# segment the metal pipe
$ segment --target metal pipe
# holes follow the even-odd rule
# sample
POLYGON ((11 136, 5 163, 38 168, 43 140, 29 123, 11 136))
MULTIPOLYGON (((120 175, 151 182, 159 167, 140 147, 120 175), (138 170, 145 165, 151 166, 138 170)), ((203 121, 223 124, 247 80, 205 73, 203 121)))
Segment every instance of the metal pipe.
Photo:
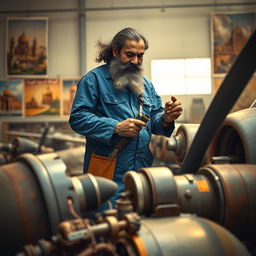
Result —
POLYGON ((23 13, 42 13, 61 12, 80 12, 101 11, 110 11, 127 10, 131 10, 152 9, 161 9, 182 8, 196 8, 203 7, 201 8, 208 7, 220 7, 241 6, 247 6, 256 5, 256 3, 251 2, 247 2, 241 3, 221 3, 201 4, 197 4, 169 5, 164 5, 134 6, 127 6, 111 7, 89 8, 79 8, 57 9, 44 9, 40 10, 36 9, 32 10, 8 10, 0 11, 0 14, 23 13))
POLYGON ((85 38, 85 29, 86 31, 85 24, 85 3, 86 0, 79 0, 79 10, 80 8, 79 15, 79 39, 80 65, 80 77, 81 75, 82 77, 86 70, 86 56, 85 45, 86 47, 85 38))

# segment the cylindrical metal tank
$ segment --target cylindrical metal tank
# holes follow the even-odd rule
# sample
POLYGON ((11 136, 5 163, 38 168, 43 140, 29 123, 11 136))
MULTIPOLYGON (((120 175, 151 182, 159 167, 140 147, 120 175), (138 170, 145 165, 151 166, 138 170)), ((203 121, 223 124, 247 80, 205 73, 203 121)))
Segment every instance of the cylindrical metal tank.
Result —
POLYGON ((145 256, 143 255, 152 256, 160 255, 163 256, 183 256, 187 255, 194 256, 243 256, 250 255, 245 247, 235 236, 219 225, 209 220, 189 215, 185 216, 158 218, 153 218, 143 219, 141 222, 141 227, 138 233, 134 235, 124 234, 119 240, 117 244, 117 254, 121 256, 145 256))
POLYGON ((225 164, 219 165, 207 165, 203 167, 195 174, 173 175, 171 171, 165 167, 143 168, 138 172, 130 171, 126 173, 124 178, 126 190, 130 191, 134 210, 140 214, 149 216, 155 213, 158 206, 164 205, 175 204, 179 206, 181 212, 186 213, 193 213, 206 218, 213 220, 227 228, 237 235, 242 238, 250 239, 255 236, 256 224, 256 201, 255 197, 256 191, 256 165, 238 164, 225 164))

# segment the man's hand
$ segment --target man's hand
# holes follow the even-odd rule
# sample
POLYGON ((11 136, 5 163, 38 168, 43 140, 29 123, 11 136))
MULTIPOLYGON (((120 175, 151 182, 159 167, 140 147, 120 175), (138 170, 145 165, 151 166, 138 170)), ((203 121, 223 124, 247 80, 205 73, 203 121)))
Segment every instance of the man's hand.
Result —
POLYGON ((120 122, 118 122, 115 129, 114 133, 119 134, 126 137, 133 137, 137 136, 140 131, 143 128, 140 126, 146 126, 146 123, 142 121, 137 119, 130 118, 120 122))
POLYGON ((163 124, 167 124, 165 126, 167 125, 178 118, 181 114, 183 110, 181 104, 177 99, 176 97, 172 96, 171 99, 171 101, 166 102, 165 105, 165 111, 163 115, 163 124))

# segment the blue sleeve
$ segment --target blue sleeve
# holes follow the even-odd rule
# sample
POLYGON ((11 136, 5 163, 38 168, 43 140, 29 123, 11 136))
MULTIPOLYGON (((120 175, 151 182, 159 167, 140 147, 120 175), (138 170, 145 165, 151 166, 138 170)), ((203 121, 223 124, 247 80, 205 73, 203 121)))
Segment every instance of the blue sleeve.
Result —
POLYGON ((95 114, 98 96, 98 81, 95 75, 91 72, 81 78, 78 84, 76 94, 73 103, 69 119, 69 123, 72 129, 76 132, 89 138, 93 139, 109 144, 113 135, 116 125, 118 121, 112 118, 106 117, 100 117, 95 114))

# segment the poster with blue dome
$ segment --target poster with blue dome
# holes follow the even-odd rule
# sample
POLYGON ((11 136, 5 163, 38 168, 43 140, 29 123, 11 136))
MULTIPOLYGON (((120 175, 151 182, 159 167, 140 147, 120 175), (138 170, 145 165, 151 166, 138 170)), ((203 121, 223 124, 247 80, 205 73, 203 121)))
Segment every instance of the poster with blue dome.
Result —
POLYGON ((47 77, 48 65, 48 17, 13 17, 15 18, 9 17, 7 19, 6 53, 6 65, 7 77, 47 77))

